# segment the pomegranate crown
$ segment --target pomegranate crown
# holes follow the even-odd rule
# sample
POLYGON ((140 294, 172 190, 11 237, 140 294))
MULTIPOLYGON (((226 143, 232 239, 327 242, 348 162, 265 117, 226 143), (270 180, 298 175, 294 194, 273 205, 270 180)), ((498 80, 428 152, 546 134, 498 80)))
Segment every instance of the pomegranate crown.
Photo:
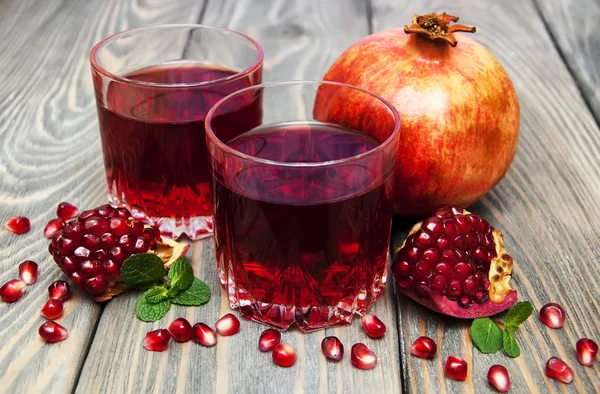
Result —
POLYGON ((409 34, 413 33, 417 34, 421 34, 432 40, 443 40, 453 47, 457 46, 457 39, 453 32, 463 32, 474 33, 477 28, 459 24, 450 25, 451 21, 455 23, 460 19, 458 17, 446 14, 446 13, 439 14, 433 13, 422 15, 414 15, 413 17, 412 24, 404 27, 405 33, 409 34))

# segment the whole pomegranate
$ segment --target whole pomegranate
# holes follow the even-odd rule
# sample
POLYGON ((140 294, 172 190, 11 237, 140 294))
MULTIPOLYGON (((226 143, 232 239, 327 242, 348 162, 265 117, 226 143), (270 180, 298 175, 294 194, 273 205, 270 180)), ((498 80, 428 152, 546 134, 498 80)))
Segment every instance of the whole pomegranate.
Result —
POLYGON ((447 206, 437 210, 434 215, 416 224, 398 252, 391 269, 398 286, 398 291, 431 309, 444 314, 460 318, 475 318, 493 315, 507 309, 517 302, 517 292, 510 287, 509 282, 512 276, 513 258, 505 251, 502 233, 493 227, 483 218, 460 208, 447 206))
MULTIPOLYGON (((334 63, 325 75, 323 79, 357 86, 382 96, 395 106, 401 116, 401 142, 398 152, 395 189, 395 213, 407 216, 423 216, 431 214, 436 208, 447 204, 465 207, 475 202, 500 181, 506 173, 516 153, 519 127, 519 104, 512 82, 498 61, 485 47, 463 35, 458 46, 454 32, 475 32, 475 28, 449 23, 458 21, 457 17, 433 13, 414 17, 411 25, 404 28, 384 31, 363 38, 347 49, 334 63)), ((360 97, 338 91, 336 96, 318 97, 314 111, 316 119, 329 121, 377 134, 375 123, 365 125, 364 115, 372 118, 379 108, 370 108, 372 102, 361 102, 360 97)))

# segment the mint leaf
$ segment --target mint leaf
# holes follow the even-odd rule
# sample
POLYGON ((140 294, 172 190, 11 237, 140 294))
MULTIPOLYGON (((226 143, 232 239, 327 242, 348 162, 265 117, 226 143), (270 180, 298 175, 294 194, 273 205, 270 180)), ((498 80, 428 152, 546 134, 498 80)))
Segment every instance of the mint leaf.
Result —
POLYGON ((513 335, 513 332, 509 329, 505 329, 503 333, 503 344, 504 350, 507 355, 512 358, 518 357, 520 354, 520 349, 513 335))
POLYGON ((510 327, 512 332, 516 331, 519 325, 526 321, 533 312, 533 307, 531 303, 527 301, 519 302, 512 307, 509 311, 505 317, 505 327, 508 328, 510 327))
POLYGON ((170 287, 168 293, 169 297, 173 297, 187 289, 191 286, 194 279, 194 275, 192 267, 188 259, 184 257, 178 257, 172 264, 169 271, 168 275, 170 279, 170 287))
POLYGON ((206 303, 210 298, 210 289, 205 283, 195 277, 190 287, 182 292, 173 297, 170 301, 173 303, 186 306, 198 306, 206 303))
POLYGON ((471 328, 471 333, 473 341, 476 347, 483 353, 489 354, 490 353, 495 353, 501 349, 503 345, 503 334, 499 327, 489 318, 478 318, 473 321, 471 328))
POLYGON ((141 296, 136 305, 136 314, 139 319, 145 322, 151 322, 156 321, 160 319, 166 315, 170 308, 170 303, 168 299, 163 300, 156 303, 150 303, 148 300, 148 291, 141 296))
POLYGON ((147 302, 151 304, 155 304, 160 302, 169 298, 167 290, 164 286, 155 286, 151 288, 144 294, 147 302))
POLYGON ((124 283, 130 287, 135 288, 148 288, 164 277, 166 272, 162 260, 155 255, 143 253, 145 254, 134 254, 125 260, 121 268, 121 277, 124 283))

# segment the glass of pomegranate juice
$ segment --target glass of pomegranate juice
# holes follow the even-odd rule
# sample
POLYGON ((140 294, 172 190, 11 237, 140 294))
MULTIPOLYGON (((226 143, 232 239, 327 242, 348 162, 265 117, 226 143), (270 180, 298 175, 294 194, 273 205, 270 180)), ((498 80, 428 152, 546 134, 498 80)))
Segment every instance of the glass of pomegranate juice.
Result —
MULTIPOLYGON (((129 30, 113 35, 95 45, 90 55, 110 204, 129 208, 134 216, 160 228, 162 234, 175 238, 185 233, 192 239, 199 239, 213 234, 210 174, 206 145, 204 122, 209 109, 222 98, 238 90, 261 83, 262 73, 263 51, 255 41, 237 32, 215 27, 196 25, 162 25, 129 30)), ((246 123, 259 125, 262 111, 250 101, 246 110, 246 123)))
POLYGON ((213 180, 213 205, 217 267, 221 285, 227 293, 231 308, 239 308, 244 317, 284 329, 296 323, 303 332, 350 322, 355 313, 362 314, 382 295, 385 288, 392 214, 392 184, 399 138, 399 116, 392 106, 382 98, 359 88, 337 83, 313 81, 289 81, 254 86, 229 95, 214 106, 207 116, 206 127, 207 144, 213 180), (248 102, 261 102, 263 114, 260 126, 248 121, 248 102))

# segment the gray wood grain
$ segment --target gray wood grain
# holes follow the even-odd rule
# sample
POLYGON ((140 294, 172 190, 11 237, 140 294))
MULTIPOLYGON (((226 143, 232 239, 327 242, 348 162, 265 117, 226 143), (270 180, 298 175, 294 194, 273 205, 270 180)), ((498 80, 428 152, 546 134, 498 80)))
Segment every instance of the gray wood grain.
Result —
MULTIPOLYGON (((537 310, 547 302, 559 302, 567 312, 567 322, 562 329, 552 330, 542 324, 536 314, 526 322, 517 335, 521 350, 520 358, 510 359, 503 354, 483 355, 472 346, 469 331, 470 321, 463 322, 433 313, 404 297, 398 299, 399 308, 403 379, 407 392, 487 392, 492 390, 486 379, 488 367, 497 363, 507 366, 512 380, 512 392, 600 392, 600 366, 584 367, 576 361, 574 345, 581 336, 600 340, 600 289, 597 279, 600 274, 600 224, 595 218, 600 195, 600 132, 567 69, 556 50, 532 2, 503 2, 485 0, 402 2, 394 0, 374 0, 373 23, 375 31, 402 26, 410 21, 413 13, 447 12, 461 17, 461 23, 478 26, 475 38, 490 49, 504 66, 514 82, 521 105, 521 132, 517 156, 506 178, 471 210, 486 217, 505 234, 506 243, 517 264, 513 281, 522 299, 531 301, 537 310), (548 358, 553 355, 562 358, 573 368, 576 376, 572 384, 566 385, 545 377, 544 367, 548 358), (466 382, 456 382, 444 377, 443 367, 446 357, 452 353, 468 360, 470 372, 466 382), (427 335, 437 340, 439 353, 434 360, 422 360, 410 355, 410 345, 419 335, 427 335)), ((393 245, 400 246, 409 228, 409 223, 397 222, 393 245)), ((592 26, 596 20, 586 14, 586 24, 592 26)))
POLYGON ((600 2, 593 0, 535 0, 545 22, 546 26, 578 84, 585 99, 595 115, 596 120, 600 123, 600 69, 598 65, 600 58, 600 37, 597 33, 597 22, 600 18, 600 2))

